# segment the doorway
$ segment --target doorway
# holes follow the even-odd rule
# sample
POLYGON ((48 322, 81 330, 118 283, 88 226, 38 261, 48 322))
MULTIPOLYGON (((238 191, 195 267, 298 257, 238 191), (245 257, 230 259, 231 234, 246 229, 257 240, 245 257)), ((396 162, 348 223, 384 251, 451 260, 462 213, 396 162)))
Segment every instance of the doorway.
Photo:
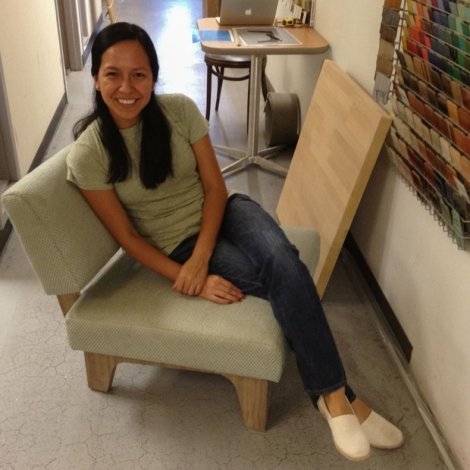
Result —
POLYGON ((103 8, 101 0, 57 0, 57 9, 59 18, 61 42, 62 46, 64 62, 65 70, 78 71, 82 70, 90 49, 91 42, 99 27, 103 19, 103 8))

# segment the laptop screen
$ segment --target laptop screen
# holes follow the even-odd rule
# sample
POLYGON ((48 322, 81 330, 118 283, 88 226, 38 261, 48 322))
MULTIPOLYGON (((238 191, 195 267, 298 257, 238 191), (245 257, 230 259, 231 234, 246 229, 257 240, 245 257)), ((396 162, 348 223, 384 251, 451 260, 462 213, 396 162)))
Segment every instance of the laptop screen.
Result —
POLYGON ((271 25, 274 23, 278 2, 278 0, 221 0, 220 15, 218 19, 219 24, 224 25, 271 25))

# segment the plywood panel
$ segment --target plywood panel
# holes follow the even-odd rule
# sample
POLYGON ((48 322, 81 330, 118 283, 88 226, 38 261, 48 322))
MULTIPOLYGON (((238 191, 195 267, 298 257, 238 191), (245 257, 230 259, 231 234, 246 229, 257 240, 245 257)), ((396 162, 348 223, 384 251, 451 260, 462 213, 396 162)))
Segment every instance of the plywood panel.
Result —
POLYGON ((311 227, 319 231, 321 240, 320 257, 314 278, 320 297, 323 294, 377 158, 391 124, 391 117, 353 79, 330 60, 325 60, 299 138, 277 208, 277 215, 281 224, 311 227))

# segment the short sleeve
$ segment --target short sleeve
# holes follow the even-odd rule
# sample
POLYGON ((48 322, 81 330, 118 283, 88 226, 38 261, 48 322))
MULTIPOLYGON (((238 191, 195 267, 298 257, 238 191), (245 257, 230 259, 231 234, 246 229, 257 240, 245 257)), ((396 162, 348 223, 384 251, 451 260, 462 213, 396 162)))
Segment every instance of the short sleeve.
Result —
POLYGON ((67 180, 73 183, 82 189, 91 190, 101 190, 114 188, 112 184, 108 182, 108 159, 106 151, 101 142, 97 140, 89 126, 72 146, 66 159, 67 167, 67 180))
POLYGON ((184 96, 185 100, 186 117, 189 131, 189 135, 188 137, 191 144, 195 143, 196 141, 200 139, 208 133, 208 126, 207 121, 200 111, 195 103, 190 99, 184 96))
POLYGON ((173 130, 177 130, 180 134, 184 136, 191 145, 206 135, 209 131, 208 125, 207 121, 200 111, 195 102, 188 96, 181 94, 158 95, 159 102, 172 125, 173 130))

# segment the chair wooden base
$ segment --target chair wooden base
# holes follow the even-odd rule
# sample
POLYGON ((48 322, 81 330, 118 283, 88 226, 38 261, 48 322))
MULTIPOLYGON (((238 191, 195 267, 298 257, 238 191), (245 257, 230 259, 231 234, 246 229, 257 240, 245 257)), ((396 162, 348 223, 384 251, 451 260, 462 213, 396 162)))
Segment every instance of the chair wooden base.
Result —
MULTIPOLYGON (((235 388, 242 413, 244 424, 249 428, 260 431, 265 431, 266 429, 268 406, 268 396, 269 384, 267 380, 263 380, 229 374, 221 374, 225 377, 232 383, 235 388)), ((114 377, 117 365, 122 362, 139 364, 152 365, 161 367, 196 371, 210 373, 209 371, 190 369, 160 363, 130 359, 87 352, 84 352, 88 384, 90 389, 106 393, 110 390, 114 377)))

